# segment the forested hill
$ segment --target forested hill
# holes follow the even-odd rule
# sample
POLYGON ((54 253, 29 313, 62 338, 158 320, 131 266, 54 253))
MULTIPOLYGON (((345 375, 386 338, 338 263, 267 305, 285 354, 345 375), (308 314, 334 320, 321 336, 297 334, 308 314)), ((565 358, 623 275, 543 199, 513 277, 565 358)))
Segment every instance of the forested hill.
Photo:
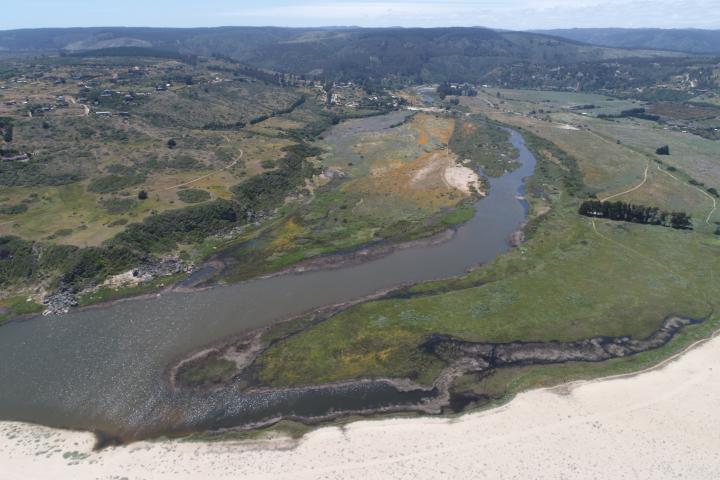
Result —
POLYGON ((536 33, 547 34, 590 44, 620 48, 636 48, 677 51, 693 53, 720 54, 720 30, 678 29, 633 29, 611 28, 578 28, 574 29, 540 30, 536 33))
POLYGON ((496 68, 521 63, 552 66, 602 60, 673 55, 668 53, 618 49, 592 46, 554 36, 516 32, 502 32, 481 28, 394 28, 372 29, 350 28, 298 29, 267 27, 229 27, 197 29, 120 28, 110 28, 17 30, 0 32, 0 50, 7 52, 73 52, 123 47, 146 48, 198 55, 218 54, 228 56, 256 67, 342 79, 365 77, 386 78, 395 75, 406 79, 422 81, 469 81, 492 72, 496 68))

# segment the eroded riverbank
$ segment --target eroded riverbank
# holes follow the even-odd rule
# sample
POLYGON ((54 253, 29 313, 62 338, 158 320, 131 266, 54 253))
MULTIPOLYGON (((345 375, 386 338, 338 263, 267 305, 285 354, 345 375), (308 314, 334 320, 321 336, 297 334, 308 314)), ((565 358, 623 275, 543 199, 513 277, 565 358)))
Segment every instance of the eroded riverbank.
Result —
MULTIPOLYGON (((497 369, 522 366, 562 364, 572 362, 599 362, 631 356, 663 347, 687 326, 699 324, 706 320, 671 317, 664 320, 658 329, 642 340, 628 337, 597 337, 570 342, 515 342, 507 343, 469 342, 442 335, 433 335, 418 348, 441 359, 446 366, 430 385, 421 385, 410 379, 367 379, 351 380, 322 385, 273 388, 261 385, 254 376, 254 364, 257 357, 273 343, 263 341, 263 331, 255 332, 238 341, 203 351, 184 360, 170 370, 168 380, 177 394, 194 396, 199 400, 206 396, 224 396, 226 391, 241 392, 248 394, 270 394, 281 395, 316 392, 320 390, 346 389, 385 386, 397 391, 397 400, 410 401, 410 395, 417 395, 417 404, 405 403, 329 412, 323 415, 309 416, 294 414, 279 415, 260 422, 245 425, 225 419, 222 426, 216 423, 206 426, 212 430, 230 427, 242 430, 252 429, 273 424, 281 420, 298 421, 307 424, 316 424, 351 415, 364 415, 395 412, 417 412, 425 414, 439 414, 459 411, 470 403, 480 406, 500 399, 464 392, 452 392, 453 383, 461 376, 470 374, 481 377, 493 374, 497 369), (207 365, 219 358, 232 360, 236 367, 224 378, 204 378, 202 382, 193 383, 183 380, 183 373, 197 365, 207 365)), ((319 322, 338 311, 339 307, 318 312, 319 322)))

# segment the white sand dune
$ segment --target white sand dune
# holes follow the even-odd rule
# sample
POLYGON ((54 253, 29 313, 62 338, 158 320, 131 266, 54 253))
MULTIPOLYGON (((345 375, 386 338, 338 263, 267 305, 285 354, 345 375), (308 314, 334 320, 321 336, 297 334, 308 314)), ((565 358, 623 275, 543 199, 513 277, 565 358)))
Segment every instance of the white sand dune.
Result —
POLYGON ((323 428, 304 437, 298 444, 286 438, 250 443, 217 443, 147 442, 91 453, 93 440, 89 434, 59 431, 17 423, 0 424, 0 479, 8 479, 218 479, 255 479, 276 478, 299 479, 428 479, 449 478, 472 479, 580 479, 669 478, 719 479, 720 471, 720 338, 715 338, 659 369, 635 376, 575 384, 569 387, 523 393, 504 407, 451 420, 439 418, 407 419, 356 422, 345 428, 323 428))

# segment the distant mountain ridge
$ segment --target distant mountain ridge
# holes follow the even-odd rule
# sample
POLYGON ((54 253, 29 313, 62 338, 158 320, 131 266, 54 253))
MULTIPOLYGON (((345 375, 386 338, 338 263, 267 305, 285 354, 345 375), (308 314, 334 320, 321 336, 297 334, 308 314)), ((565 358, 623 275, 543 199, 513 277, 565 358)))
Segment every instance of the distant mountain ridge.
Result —
POLYGON ((194 55, 224 55, 255 67, 339 79, 383 79, 395 76, 420 82, 451 81, 473 81, 500 68, 508 68, 517 64, 554 66, 642 57, 672 57, 678 54, 599 47, 556 36, 524 32, 498 31, 480 27, 459 28, 310 28, 242 27, 198 28, 183 29, 107 27, 0 31, 0 49, 12 52, 63 52, 70 53, 117 48, 145 48, 194 55))
POLYGON ((533 33, 546 34, 594 45, 618 48, 635 48, 674 51, 698 54, 720 54, 720 30, 682 29, 636 29, 614 28, 575 28, 571 29, 534 30, 533 33))

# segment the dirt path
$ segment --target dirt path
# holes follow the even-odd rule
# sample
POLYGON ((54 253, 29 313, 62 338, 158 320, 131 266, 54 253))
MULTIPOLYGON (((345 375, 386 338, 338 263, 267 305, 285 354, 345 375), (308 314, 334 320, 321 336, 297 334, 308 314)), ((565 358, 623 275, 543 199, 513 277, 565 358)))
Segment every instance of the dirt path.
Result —
POLYGON ((74 105, 79 105, 83 107, 84 111, 85 112, 79 116, 89 116, 90 112, 90 108, 86 105, 77 103, 76 99, 72 96, 66 96, 67 99, 74 105))
POLYGON ((640 188, 647 182, 650 165, 649 161, 644 172, 644 176, 642 181, 637 185, 629 189, 622 192, 611 195, 600 200, 601 202, 605 202, 611 199, 630 193, 640 188))
POLYGON ((215 171, 197 178, 190 181, 169 187, 159 190, 161 192, 175 189, 195 183, 218 173, 229 169, 233 167, 242 159, 244 155, 244 151, 240 149, 240 154, 238 158, 234 162, 227 166, 215 171))
POLYGON ((706 224, 711 225, 710 219, 711 219, 717 209, 717 200, 706 191, 694 185, 688 184, 680 179, 669 172, 661 168, 660 165, 657 165, 657 169, 662 172, 679 182, 684 184, 699 191, 711 200, 713 207, 706 218, 705 221, 706 224))

